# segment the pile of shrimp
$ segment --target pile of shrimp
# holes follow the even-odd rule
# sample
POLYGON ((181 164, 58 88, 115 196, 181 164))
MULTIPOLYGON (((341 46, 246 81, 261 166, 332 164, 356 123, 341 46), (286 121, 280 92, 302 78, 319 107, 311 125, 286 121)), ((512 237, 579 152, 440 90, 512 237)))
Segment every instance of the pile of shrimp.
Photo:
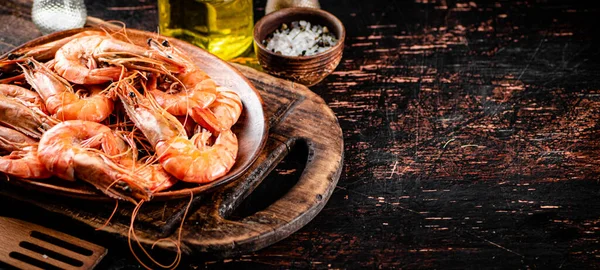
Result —
POLYGON ((157 192, 169 189, 178 181, 203 184, 217 180, 228 172, 236 161, 238 141, 231 129, 238 119, 243 107, 239 96, 233 91, 218 85, 184 53, 170 44, 167 40, 151 39, 142 46, 129 41, 124 35, 89 30, 42 45, 18 50, 0 60, 0 172, 17 179, 34 179, 40 182, 53 177, 68 181, 85 181, 111 197, 132 202, 147 201, 157 192))

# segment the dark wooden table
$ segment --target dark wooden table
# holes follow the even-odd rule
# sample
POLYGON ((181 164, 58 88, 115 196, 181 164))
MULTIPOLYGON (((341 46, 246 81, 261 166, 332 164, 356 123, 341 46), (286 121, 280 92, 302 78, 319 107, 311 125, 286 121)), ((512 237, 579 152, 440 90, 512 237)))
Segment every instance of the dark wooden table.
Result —
MULTIPOLYGON (((345 165, 338 186, 324 209, 313 221, 286 239, 262 250, 234 258, 184 257, 182 268, 429 268, 587 269, 600 268, 600 130, 600 76, 598 29, 600 10, 584 4, 567 1, 484 1, 478 2, 450 1, 322 0, 322 7, 340 18, 347 28, 347 39, 342 62, 334 73, 311 89, 322 96, 338 117, 345 139, 345 165)), ((104 19, 124 21, 128 27, 157 31, 156 1, 91 1, 87 3, 89 15, 104 19)), ((99 231, 82 236, 111 248, 100 268, 125 269, 138 267, 124 241, 112 239, 99 231)), ((0 8, 0 47, 5 51, 14 45, 14 35, 40 35, 36 33, 20 33, 18 25, 23 22, 2 20, 2 15, 17 12, 28 13, 26 0, 13 0, 0 8)), ((61 228, 77 233, 85 228, 24 205, 2 210, 41 219, 55 219, 61 228)), ((283 179, 294 177, 298 162, 290 160, 277 169, 273 177, 283 179)), ((265 0, 255 1, 255 20, 264 16, 265 0)), ((248 209, 260 207, 261 202, 255 198, 247 203, 248 209)))

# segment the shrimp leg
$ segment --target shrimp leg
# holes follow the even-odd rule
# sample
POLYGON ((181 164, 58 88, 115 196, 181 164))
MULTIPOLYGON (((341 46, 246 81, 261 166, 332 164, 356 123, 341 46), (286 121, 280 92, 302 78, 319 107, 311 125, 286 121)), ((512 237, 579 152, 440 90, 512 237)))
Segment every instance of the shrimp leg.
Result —
POLYGON ((217 134, 222 131, 229 130, 238 120, 241 114, 243 107, 240 97, 234 92, 224 87, 218 87, 217 90, 218 93, 217 98, 213 103, 206 108, 204 108, 197 106, 190 108, 189 114, 191 118, 193 118, 195 122, 208 129, 212 132, 217 134))

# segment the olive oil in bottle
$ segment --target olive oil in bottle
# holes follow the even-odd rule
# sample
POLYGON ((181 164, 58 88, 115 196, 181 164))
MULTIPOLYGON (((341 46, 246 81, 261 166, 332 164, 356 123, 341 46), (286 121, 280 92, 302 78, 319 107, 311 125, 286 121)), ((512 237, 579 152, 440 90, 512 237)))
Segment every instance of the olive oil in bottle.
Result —
POLYGON ((228 60, 238 56, 245 52, 253 42, 253 11, 252 0, 158 0, 159 24, 159 30, 161 34, 184 40, 203 48, 223 59, 228 60))

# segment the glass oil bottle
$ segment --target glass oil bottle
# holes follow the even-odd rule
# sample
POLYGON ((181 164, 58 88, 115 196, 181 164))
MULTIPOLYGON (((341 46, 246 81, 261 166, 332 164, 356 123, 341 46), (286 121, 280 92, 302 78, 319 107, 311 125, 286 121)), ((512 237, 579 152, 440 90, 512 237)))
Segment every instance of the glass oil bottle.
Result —
POLYGON ((250 48, 253 41, 253 9, 252 0, 158 0, 159 24, 159 32, 164 35, 184 40, 205 49, 210 52, 225 60, 229 60, 240 55, 250 48))

